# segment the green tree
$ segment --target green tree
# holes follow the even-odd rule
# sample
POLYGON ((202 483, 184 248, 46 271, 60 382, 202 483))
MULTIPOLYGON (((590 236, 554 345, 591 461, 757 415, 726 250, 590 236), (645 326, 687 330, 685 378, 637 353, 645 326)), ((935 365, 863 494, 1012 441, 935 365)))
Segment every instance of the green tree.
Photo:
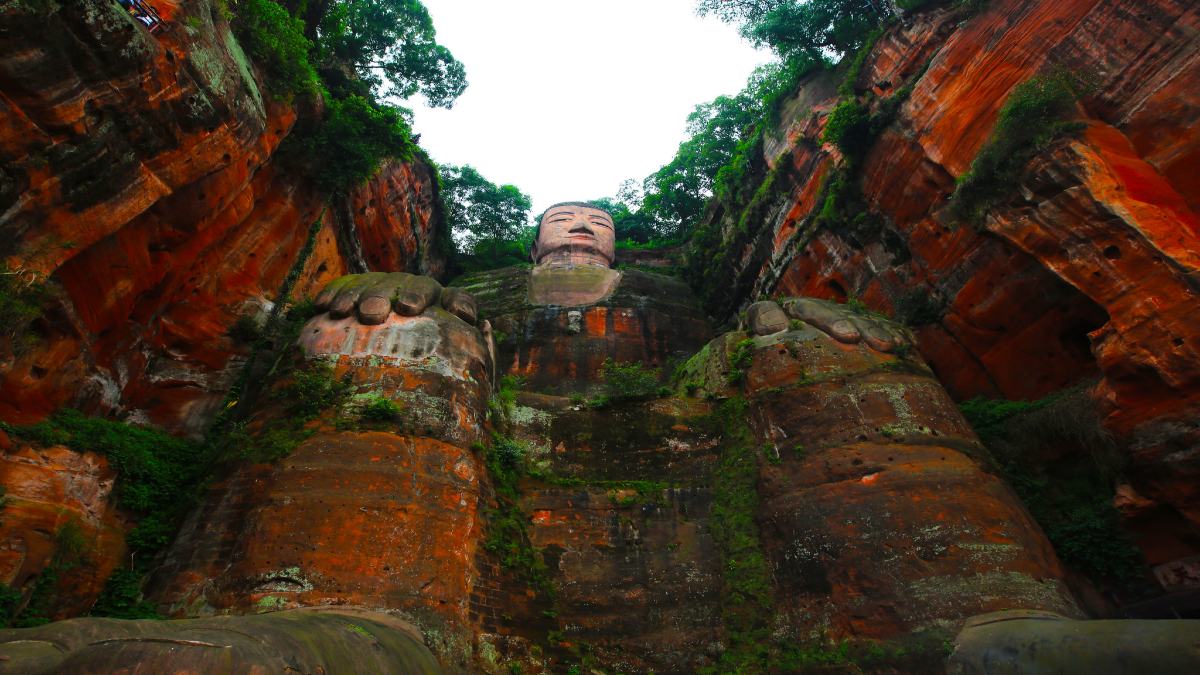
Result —
POLYGON ((343 99, 333 99, 328 103, 324 119, 313 132, 298 141, 303 151, 301 160, 319 188, 328 193, 342 193, 371 177, 386 157, 393 157, 404 160, 411 159, 413 148, 407 110, 373 102, 356 94, 343 99))
POLYGON ((272 0, 230 0, 229 6, 232 12, 232 27, 250 55, 271 77, 268 87, 278 95, 287 95, 314 91, 317 85, 317 75, 309 59, 312 44, 306 36, 303 22, 290 16, 284 8, 272 0))
POLYGON ((603 198, 588 200, 593 204, 606 211, 613 217, 615 233, 618 240, 626 240, 641 243, 646 243, 656 238, 658 231, 655 223, 649 214, 632 205, 619 194, 616 198, 603 198))
POLYGON ((851 53, 861 47, 870 32, 893 16, 891 2, 884 0, 698 0, 698 12, 702 15, 711 14, 728 23, 740 24, 741 34, 758 46, 768 47, 784 58, 804 56, 815 59, 834 53, 840 56, 851 53))
POLYGON ((340 194, 372 176, 385 158, 411 159, 415 146, 411 138, 411 111, 379 102, 382 96, 405 98, 421 93, 431 107, 450 107, 466 86, 463 66, 437 41, 430 14, 419 0, 228 0, 234 29, 253 59, 268 73, 271 88, 283 94, 321 91, 326 104, 320 119, 302 119, 289 139, 285 154, 297 161, 298 169, 311 177, 322 192, 340 194))
POLYGON ((438 44, 432 20, 425 6, 418 0, 285 0, 292 15, 303 19, 306 35, 316 46, 316 61, 322 77, 335 93, 371 93, 405 99, 420 92, 431 106, 449 108, 467 85, 464 68, 443 45, 438 44))
POLYGON ((799 79, 814 69, 825 66, 825 61, 801 58, 762 66, 752 73, 745 88, 735 96, 720 96, 708 103, 698 105, 687 119, 687 138, 680 146, 674 158, 643 181, 644 196, 639 214, 653 224, 656 236, 669 239, 685 236, 691 225, 699 219, 709 198, 721 190, 720 183, 737 182, 737 172, 726 168, 747 164, 745 154, 759 150, 756 142, 759 127, 770 119, 777 102, 794 90, 799 79))
POLYGON ((528 221, 532 204, 530 198, 513 185, 495 185, 470 166, 443 165, 440 169, 441 191, 446 219, 462 252, 501 258, 502 252, 522 235, 528 221))

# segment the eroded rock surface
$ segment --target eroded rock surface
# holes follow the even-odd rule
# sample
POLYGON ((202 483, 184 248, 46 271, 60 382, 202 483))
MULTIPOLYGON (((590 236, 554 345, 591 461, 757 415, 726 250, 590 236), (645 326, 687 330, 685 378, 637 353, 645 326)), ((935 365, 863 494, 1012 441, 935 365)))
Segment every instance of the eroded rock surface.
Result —
POLYGON ((1118 1, 990 2, 975 15, 950 6, 911 14, 876 41, 853 85, 859 100, 877 112, 891 96, 907 95, 852 177, 869 215, 856 223, 824 228, 817 221, 826 196, 821 187, 844 166, 837 149, 820 141, 823 129, 839 99, 837 73, 811 76, 784 109, 780 126, 764 135, 763 158, 773 171, 772 191, 746 219, 743 204, 717 205, 706 220, 721 233, 713 268, 703 270, 709 310, 726 317, 747 299, 776 293, 845 300, 851 296, 914 325, 922 355, 954 398, 1036 399, 1087 378, 1101 377, 1098 394, 1108 428, 1119 436, 1130 460, 1131 484, 1154 505, 1158 516, 1131 522, 1152 565, 1200 553, 1195 489, 1200 350, 1196 328, 1200 193, 1192 167, 1200 147, 1196 91, 1200 91, 1200 10, 1192 3, 1167 0, 1139 4, 1137 11, 1118 1), (947 200, 995 128, 998 113, 1015 86, 1038 75, 1067 73, 1088 84, 1075 113, 1084 126, 1030 162, 1008 198, 991 210, 979 228, 947 218, 947 200), (741 221, 753 224, 748 233, 736 233, 741 221))
POLYGON ((282 165, 276 150, 291 133, 298 113, 263 86, 213 1, 198 0, 168 8, 172 29, 151 35, 116 2, 60 3, 8 3, 0 12, 0 222, 6 235, 0 253, 7 267, 45 280, 52 291, 43 318, 33 323, 29 345, 0 344, 0 415, 14 424, 37 421, 63 405, 130 417, 180 432, 199 434, 215 414, 249 349, 228 335, 239 317, 264 318, 291 268, 302 267, 294 298, 312 294, 333 278, 370 269, 441 274, 445 267, 434 241, 440 227, 432 168, 423 163, 386 162, 377 175, 349 194, 341 207, 326 209, 323 199, 296 171, 282 165), (298 260, 314 222, 321 220, 308 262, 298 260))
POLYGON ((291 372, 280 373, 249 425, 252 436, 289 428, 301 440, 285 457, 270 464, 243 463, 216 486, 189 520, 150 585, 153 598, 174 617, 312 606, 352 604, 395 610, 439 634, 440 658, 460 665, 470 652, 469 601, 477 581, 476 558, 482 537, 489 486, 480 456, 469 447, 485 438, 486 401, 491 391, 490 344, 476 324, 471 297, 448 291, 427 276, 352 275, 329 285, 317 299, 325 310, 303 328, 291 372), (287 424, 296 403, 290 383, 313 372, 343 393, 318 405, 320 414, 299 428, 287 424), (364 407, 383 403, 385 415, 367 418, 364 407))
POLYGON ((37 448, 9 443, 0 456, 0 485, 4 488, 0 522, 0 582, 26 593, 40 574, 58 558, 58 577, 52 590, 57 603, 48 619, 68 618, 88 611, 108 577, 118 565, 124 564, 126 519, 116 508, 113 497, 116 473, 102 456, 92 453, 80 453, 63 446, 37 448))

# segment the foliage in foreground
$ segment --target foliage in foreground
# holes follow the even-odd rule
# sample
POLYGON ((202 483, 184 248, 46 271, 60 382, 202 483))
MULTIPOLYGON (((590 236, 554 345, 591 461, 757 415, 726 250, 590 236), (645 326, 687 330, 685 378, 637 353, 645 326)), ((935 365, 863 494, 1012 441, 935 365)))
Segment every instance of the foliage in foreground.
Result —
POLYGON ((467 86, 463 65, 454 58, 450 51, 438 43, 432 19, 423 4, 417 0, 285 0, 295 15, 303 16, 308 33, 315 44, 318 70, 329 85, 336 86, 338 78, 347 72, 353 73, 357 85, 382 98, 408 98, 420 93, 431 107, 450 108, 467 86))
POLYGON ((618 362, 610 358, 603 363, 601 373, 604 383, 603 393, 591 400, 588 404, 597 408, 624 401, 642 400, 666 393, 668 390, 661 386, 661 374, 659 370, 647 368, 636 362, 618 362))
POLYGON ((315 92, 320 81, 309 57, 313 45, 305 35, 305 22, 291 16, 285 8, 272 0, 229 0, 228 7, 232 16, 232 28, 251 58, 263 68, 268 76, 268 88, 278 95, 285 96, 315 92))
POLYGON ((710 102, 698 105, 687 119, 687 139, 682 142, 671 161, 644 179, 640 190, 626 184, 615 199, 600 200, 613 215, 619 237, 645 242, 655 239, 678 241, 686 238, 702 215, 708 201, 713 196, 728 200, 742 187, 754 157, 761 152, 761 135, 765 126, 773 123, 777 108, 784 97, 791 94, 806 75, 827 65, 825 61, 801 58, 766 65, 756 69, 741 92, 732 96, 720 96, 710 102))
POLYGON ((442 202, 447 225, 451 230, 456 241, 460 242, 459 253, 485 259, 475 261, 477 270, 503 266, 509 257, 527 260, 528 252, 522 247, 522 255, 517 255, 512 246, 527 230, 526 225, 532 205, 531 199, 512 184, 496 185, 470 166, 442 165, 439 171, 442 202), (484 260, 494 263, 488 266, 484 260))
POLYGON ((7 264, 0 263, 0 335, 10 341, 10 349, 15 353, 20 354, 36 342, 37 338, 29 332, 30 325, 43 314, 43 307, 51 296, 50 288, 40 276, 23 270, 9 268, 7 264))
POLYGON ((757 445, 747 422, 746 402, 739 397, 724 401, 707 423, 723 437, 711 512, 712 534, 722 560, 723 579, 722 598, 722 619, 726 634, 727 649, 722 653, 719 672, 757 672, 758 668, 769 669, 774 651, 768 622, 774 611, 769 570, 761 544, 755 516, 758 508, 757 475, 757 445))
POLYGON ((120 477, 116 491, 119 506, 140 516, 139 523, 126 540, 134 551, 156 551, 167 544, 176 526, 191 505, 188 498, 206 470, 197 444, 174 437, 155 429, 86 416, 79 411, 67 409, 59 412, 44 422, 23 427, 4 425, 10 434, 44 446, 65 445, 78 452, 92 451, 104 455, 120 477))
POLYGON ((308 132, 301 132, 294 141, 302 151, 298 160, 311 176, 318 188, 327 193, 344 193, 374 175, 386 157, 404 161, 412 159, 416 145, 412 142, 407 110, 374 102, 356 94, 346 98, 329 100, 323 120, 308 132))
POLYGON ((871 0, 698 0, 698 12, 703 15, 713 14, 724 22, 738 24, 742 35, 757 46, 768 48, 785 58, 806 57, 816 59, 829 52, 843 56, 861 48, 868 33, 894 17, 889 3, 871 0))
MULTIPOLYGON (((87 416, 76 410, 63 410, 42 423, 26 426, 4 425, 4 430, 14 436, 43 446, 64 445, 78 452, 96 452, 105 456, 118 475, 116 494, 118 506, 138 517, 138 524, 125 539, 135 561, 147 561, 168 544, 185 516, 196 503, 199 489, 211 468, 200 444, 173 437, 158 430, 87 416)), ((86 557, 87 544, 76 532, 74 538, 60 531, 55 557, 40 576, 18 623, 34 620, 49 610, 60 576, 71 569, 63 561, 86 557), (68 546, 63 545, 64 537, 75 542, 68 546)), ((141 570, 119 570, 114 576, 118 583, 107 584, 93 611, 94 615, 124 618, 148 618, 157 616, 149 605, 139 601, 141 570)))
POLYGON ((501 566, 516 573, 545 600, 553 601, 555 591, 549 571, 540 552, 532 545, 529 535, 530 520, 520 507, 520 493, 519 482, 526 472, 525 446, 519 441, 501 434, 495 434, 489 447, 476 447, 482 454, 496 493, 496 507, 488 509, 486 535, 482 546, 495 556, 501 566))
POLYGON ((1079 386, 1033 401, 973 399, 960 404, 961 411, 999 462, 1007 478, 1045 532, 1064 563, 1103 583, 1122 583, 1136 579, 1143 571, 1140 554, 1120 525, 1120 515, 1113 505, 1114 483, 1123 467, 1123 459, 1110 434, 1104 429, 1086 387, 1079 386))

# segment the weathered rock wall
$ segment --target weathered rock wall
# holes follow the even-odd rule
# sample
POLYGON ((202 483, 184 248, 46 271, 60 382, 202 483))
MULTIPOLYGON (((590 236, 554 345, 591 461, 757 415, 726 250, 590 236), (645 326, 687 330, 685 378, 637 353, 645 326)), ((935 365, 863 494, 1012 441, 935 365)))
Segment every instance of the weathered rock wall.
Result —
POLYGON ((1196 329, 1200 195, 1194 169, 1200 148, 1200 10, 1192 3, 1165 0, 1133 5, 1112 0, 1042 1, 995 0, 974 16, 952 7, 917 14, 890 28, 870 50, 854 88, 874 106, 908 84, 912 92, 862 162, 859 184, 868 210, 883 222, 879 228, 823 229, 817 225, 825 181, 843 159, 819 137, 836 102, 836 73, 812 77, 785 109, 785 120, 763 143, 776 180, 769 205, 747 236, 735 232, 742 205, 716 207, 707 215, 731 250, 714 286, 727 290, 708 299, 710 309, 726 314, 761 294, 809 295, 843 300, 850 296, 915 323, 922 355, 955 397, 1037 398, 1087 377, 1101 377, 1098 390, 1108 425, 1130 448, 1136 489, 1198 525, 1195 489, 1200 382, 1200 336, 1196 329), (982 229, 954 223, 946 215, 947 200, 995 127, 999 111, 1016 84, 1057 69, 1075 74, 1092 85, 1077 109, 1087 128, 1053 146, 1030 163, 1008 201, 989 213, 982 229))
POLYGON ((30 9, 31 3, 8 3, 0 18, 0 249, 9 270, 46 280, 54 298, 33 328, 39 339, 0 365, 0 417, 11 422, 31 422, 67 404, 96 413, 112 413, 194 434, 210 419, 248 351, 227 334, 240 315, 260 316, 268 310, 305 246, 312 223, 321 219, 312 254, 305 264, 293 297, 314 294, 325 282, 363 265, 371 269, 442 274, 446 263, 434 241, 441 221, 432 169, 422 161, 389 163, 334 210, 275 154, 299 115, 297 109, 265 88, 212 1, 202 0, 173 9, 169 29, 151 36, 114 3, 65 3, 46 10, 30 9))
POLYGON ((33 588, 46 566, 54 565, 56 569, 43 593, 56 597, 55 606, 43 608, 51 618, 66 618, 80 615, 89 609, 109 576, 125 558, 125 531, 130 524, 111 499, 117 475, 105 458, 94 453, 79 453, 62 446, 35 448, 23 444, 15 445, 4 436, 0 465, 0 483, 5 489, 2 501, 3 516, 0 523, 0 582, 26 594, 28 601, 35 602, 33 588))

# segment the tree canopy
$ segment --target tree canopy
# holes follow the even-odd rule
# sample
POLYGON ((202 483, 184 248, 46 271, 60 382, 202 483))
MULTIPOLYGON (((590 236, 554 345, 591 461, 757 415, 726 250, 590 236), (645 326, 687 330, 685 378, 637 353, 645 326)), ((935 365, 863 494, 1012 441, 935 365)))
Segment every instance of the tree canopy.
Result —
POLYGON ((350 71, 376 94, 406 99, 418 93, 422 94, 430 106, 449 108, 466 87, 465 69, 447 49, 436 42, 436 34, 430 14, 419 0, 306 0, 292 0, 293 5, 303 5, 309 34, 315 45, 320 70, 334 73, 350 71))
POLYGON ((386 157, 410 159, 415 149, 410 130, 411 111, 382 101, 386 98, 406 99, 420 93, 430 106, 449 108, 466 87, 464 67, 438 42, 430 15, 420 0, 228 0, 231 22, 241 44, 267 75, 267 86, 276 96, 321 95, 325 104, 320 119, 302 118, 289 138, 286 155, 295 158, 297 169, 310 176, 321 191, 339 195, 370 177, 386 157))
MULTIPOLYGON (((782 98, 792 93, 804 75, 860 49, 874 30, 894 15, 891 0, 697 0, 697 12, 738 26, 743 36, 758 46, 767 47, 780 56, 780 61, 755 69, 743 91, 696 106, 687 119, 687 137, 667 164, 644 179, 638 199, 605 199, 616 220, 620 237, 637 241, 682 239, 701 217, 710 197, 737 198, 755 154, 761 152, 761 138, 782 98)), ((912 0, 903 6, 924 3, 912 0)))
MULTIPOLYGON (((462 254, 488 257, 495 262, 513 255, 512 246, 527 229, 532 205, 530 198, 513 185, 496 185, 470 166, 443 165, 440 170, 441 193, 445 217, 462 254)), ((524 258, 523 252, 516 257, 524 258)))
POLYGON ((677 241, 687 237, 691 227, 701 217, 709 198, 727 189, 724 185, 738 182, 735 169, 746 164, 746 157, 756 151, 760 125, 768 118, 780 99, 793 91, 799 79, 812 70, 826 65, 823 60, 799 58, 758 67, 751 75, 745 88, 733 96, 720 96, 709 102, 697 105, 686 121, 686 138, 668 163, 644 179, 638 191, 627 183, 617 197, 592 200, 612 213, 619 238, 637 243, 677 241))
POLYGON ((785 59, 804 57, 817 59, 832 55, 843 56, 858 49, 873 29, 893 16, 892 4, 887 0, 697 0, 698 12, 702 15, 713 15, 725 22, 739 24, 742 35, 758 46, 770 48, 785 59))

